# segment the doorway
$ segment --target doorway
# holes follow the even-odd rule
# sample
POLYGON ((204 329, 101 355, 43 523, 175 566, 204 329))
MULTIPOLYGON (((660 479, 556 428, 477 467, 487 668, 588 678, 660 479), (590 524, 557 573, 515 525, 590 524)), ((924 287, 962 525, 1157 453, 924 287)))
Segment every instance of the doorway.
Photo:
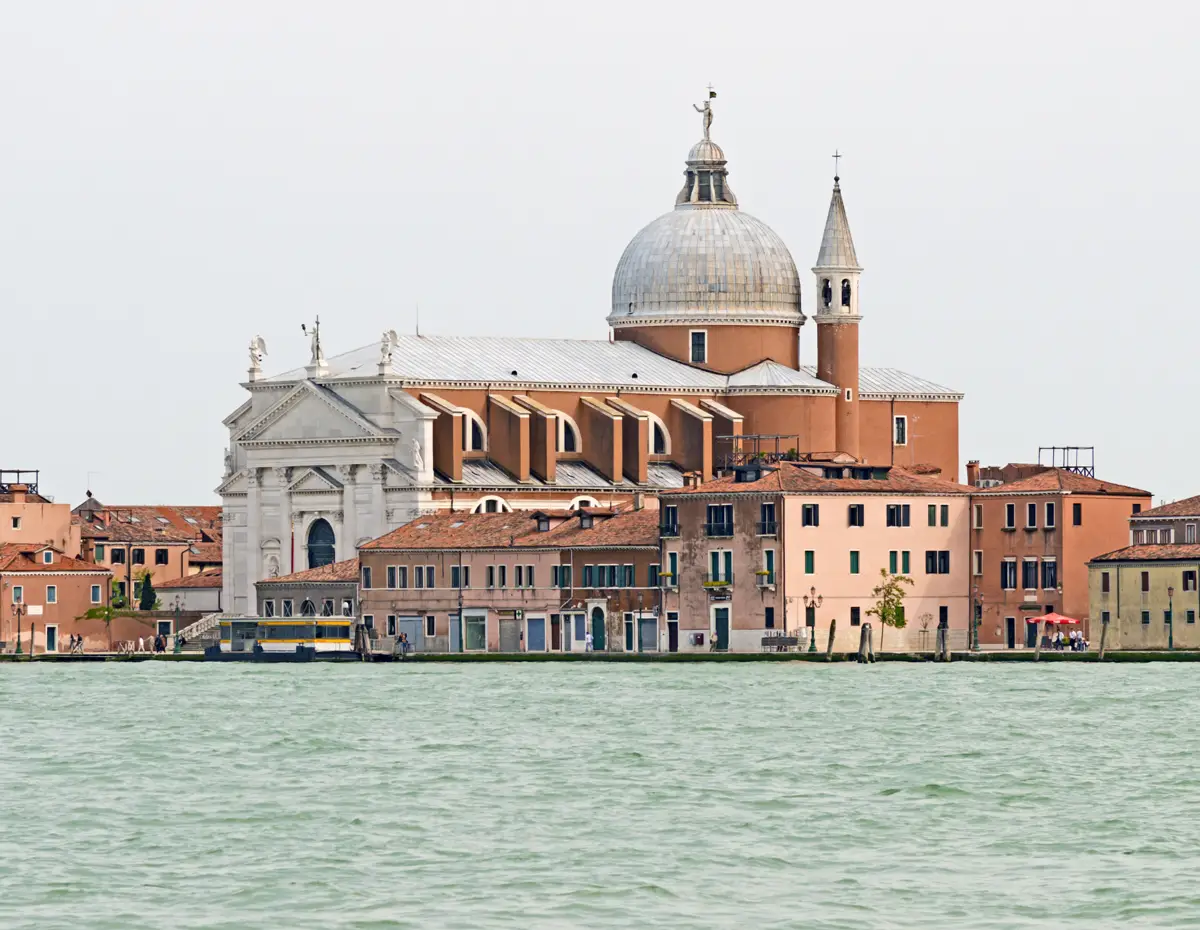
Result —
POLYGON ((1030 648, 1034 648, 1037 643, 1037 637, 1039 624, 1036 622, 1028 622, 1028 618, 1025 618, 1026 634, 1025 641, 1025 645, 1030 648))
POLYGON ((593 649, 596 651, 605 651, 605 611, 598 606, 593 608, 591 615, 591 619, 593 642, 593 649))
POLYGON ((670 611, 667 615, 668 645, 668 652, 673 653, 678 652, 679 640, 679 631, 678 614, 670 611))
POLYGON ((450 646, 449 651, 453 653, 458 653, 462 652, 462 634, 461 615, 452 613, 449 617, 450 646))
POLYGON ((624 648, 626 652, 633 652, 635 649, 635 628, 632 614, 626 614, 624 620, 624 648))
POLYGON ((727 650, 729 647, 729 636, 730 630, 729 611, 729 607, 718 607, 713 610, 714 616, 714 624, 716 647, 717 650, 727 650))
POLYGON ((1016 618, 1009 616, 1006 620, 1006 645, 1008 649, 1014 649, 1016 646, 1016 618))
POLYGON ((54 624, 48 624, 45 628, 45 651, 48 653, 54 653, 58 651, 57 637, 58 627, 54 624))
POLYGON ((529 617, 527 621, 526 650, 532 652, 546 652, 546 621, 544 617, 529 617))
POLYGON ((646 651, 657 652, 659 648, 658 623, 657 617, 647 617, 643 615, 639 619, 638 623, 639 629, 639 651, 646 652, 646 651))
POLYGON ((562 646, 561 631, 561 619, 559 614, 553 614, 550 618, 551 641, 550 646, 551 650, 556 652, 561 650, 562 646))

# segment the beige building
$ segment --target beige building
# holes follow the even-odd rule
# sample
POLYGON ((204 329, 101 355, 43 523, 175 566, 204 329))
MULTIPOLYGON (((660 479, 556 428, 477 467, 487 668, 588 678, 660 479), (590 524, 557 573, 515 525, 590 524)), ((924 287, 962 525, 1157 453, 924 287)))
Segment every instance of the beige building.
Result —
POLYGON ((71 511, 69 505, 56 503, 39 493, 38 471, 0 470, 0 545, 9 544, 28 546, 36 544, 49 545, 70 557, 78 557, 80 553, 80 528, 72 524, 71 511))
POLYGON ((1106 649, 1135 649, 1200 648, 1200 625, 1196 622, 1200 607, 1196 581, 1200 575, 1200 544, 1145 544, 1126 547, 1095 558, 1089 564, 1090 613, 1093 644, 1097 646, 1103 624, 1107 622, 1106 649))

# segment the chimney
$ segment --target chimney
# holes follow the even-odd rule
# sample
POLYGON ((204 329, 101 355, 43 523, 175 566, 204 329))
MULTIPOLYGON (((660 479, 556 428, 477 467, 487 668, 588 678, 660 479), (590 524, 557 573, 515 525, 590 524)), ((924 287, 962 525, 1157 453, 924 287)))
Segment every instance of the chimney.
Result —
POLYGON ((967 484, 973 487, 978 486, 980 469, 980 465, 978 460, 969 460, 966 465, 966 470, 967 484))
POLYGON ((645 496, 644 492, 638 491, 633 494, 633 509, 636 511, 640 511, 644 509, 645 505, 645 496))
POLYGON ((26 494, 29 487, 25 484, 12 484, 10 488, 13 504, 22 504, 26 502, 26 494))

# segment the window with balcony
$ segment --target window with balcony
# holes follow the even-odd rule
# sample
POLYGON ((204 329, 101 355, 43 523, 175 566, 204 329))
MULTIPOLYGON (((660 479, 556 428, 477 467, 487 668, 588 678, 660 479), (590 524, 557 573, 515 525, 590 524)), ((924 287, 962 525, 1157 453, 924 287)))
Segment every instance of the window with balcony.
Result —
POLYGON ((678 507, 676 505, 667 505, 662 507, 660 518, 660 535, 664 537, 679 537, 678 507))
POLYGON ((775 556, 776 554, 774 549, 765 549, 763 552, 763 567, 759 575, 759 584, 762 586, 775 584, 775 556))
POLYGON ((679 583, 679 575, 678 552, 667 552, 667 566, 668 570, 665 582, 665 587, 678 587, 679 583))
POLYGON ((773 502, 763 502, 760 506, 760 520, 758 530, 758 535, 769 536, 773 536, 777 535, 778 529, 776 515, 776 504, 773 502))
POLYGON ((733 580, 732 567, 732 550, 709 550, 709 576, 707 581, 714 584, 731 584, 733 580))
POLYGON ((733 533, 733 504, 719 504, 717 505, 708 505, 706 512, 706 534, 711 537, 731 537, 733 533))

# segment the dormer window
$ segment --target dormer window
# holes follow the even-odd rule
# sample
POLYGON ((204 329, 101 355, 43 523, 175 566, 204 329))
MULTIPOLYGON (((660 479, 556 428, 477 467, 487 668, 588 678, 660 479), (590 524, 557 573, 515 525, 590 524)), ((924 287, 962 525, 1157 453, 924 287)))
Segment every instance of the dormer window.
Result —
POLYGON ((591 514, 583 513, 580 518, 580 525, 581 529, 591 529, 594 525, 594 518, 591 514))
POLYGON ((548 532, 550 528, 550 521, 548 517, 540 516, 537 520, 537 528, 538 532, 548 532))
POLYGON ((42 560, 43 564, 53 564, 53 555, 54 555, 52 550, 47 549, 43 551, 42 556, 42 560))

